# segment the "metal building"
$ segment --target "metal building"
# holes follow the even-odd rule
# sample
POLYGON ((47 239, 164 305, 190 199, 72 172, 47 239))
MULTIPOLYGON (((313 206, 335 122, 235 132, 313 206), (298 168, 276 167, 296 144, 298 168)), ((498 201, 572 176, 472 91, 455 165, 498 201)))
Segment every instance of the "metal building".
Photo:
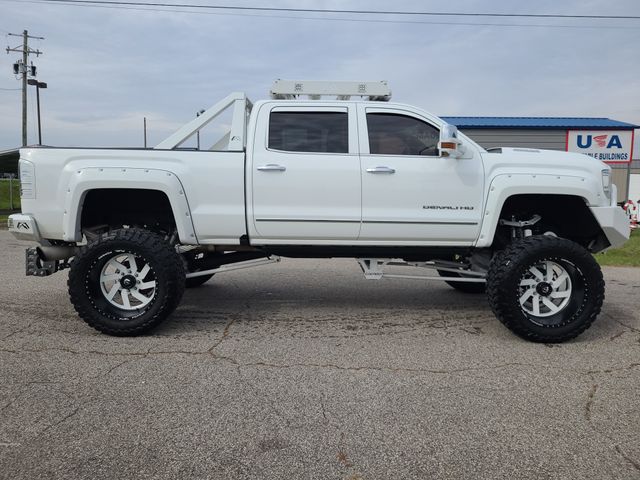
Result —
POLYGON ((622 202, 629 198, 629 182, 631 173, 640 173, 640 159, 634 159, 632 165, 634 130, 640 126, 605 118, 539 117, 441 117, 446 121, 456 126, 464 133, 485 148, 500 147, 521 147, 579 152, 593 156, 610 164, 612 168, 612 181, 618 186, 618 201, 622 202))

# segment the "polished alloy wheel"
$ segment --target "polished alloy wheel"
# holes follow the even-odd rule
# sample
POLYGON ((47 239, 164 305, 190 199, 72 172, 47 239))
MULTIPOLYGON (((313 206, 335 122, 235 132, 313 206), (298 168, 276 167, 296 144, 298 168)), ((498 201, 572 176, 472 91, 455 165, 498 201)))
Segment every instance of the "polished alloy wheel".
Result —
POLYGON ((572 294, 572 283, 570 275, 562 265, 553 261, 546 260, 535 264, 526 271, 519 283, 519 302, 524 312, 535 317, 549 317, 559 313, 568 305, 572 294))
POLYGON ((104 264, 100 274, 100 288, 106 300, 112 305, 120 309, 130 311, 145 308, 154 298, 156 291, 156 285, 155 274, 147 261, 140 256, 130 253, 120 253, 115 255, 104 264))

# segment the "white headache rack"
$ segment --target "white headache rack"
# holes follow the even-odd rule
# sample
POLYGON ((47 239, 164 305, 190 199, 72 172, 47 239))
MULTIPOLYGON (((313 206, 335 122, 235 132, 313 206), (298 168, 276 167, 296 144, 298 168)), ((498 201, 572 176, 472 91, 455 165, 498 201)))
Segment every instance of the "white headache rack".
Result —
POLYGON ((233 114, 231 124, 226 132, 215 145, 213 145, 209 150, 243 151, 246 145, 247 121, 248 116, 252 108, 252 103, 243 92, 234 92, 206 110, 156 146, 155 149, 176 149, 228 109, 233 107, 233 114))
POLYGON ((334 97, 339 100, 348 100, 352 97, 359 97, 374 101, 389 101, 391 98, 391 91, 386 81, 362 82, 316 81, 305 81, 283 80, 279 79, 274 82, 270 92, 271 98, 276 99, 298 99, 302 96, 308 96, 309 99, 318 100, 325 96, 329 96, 334 97))

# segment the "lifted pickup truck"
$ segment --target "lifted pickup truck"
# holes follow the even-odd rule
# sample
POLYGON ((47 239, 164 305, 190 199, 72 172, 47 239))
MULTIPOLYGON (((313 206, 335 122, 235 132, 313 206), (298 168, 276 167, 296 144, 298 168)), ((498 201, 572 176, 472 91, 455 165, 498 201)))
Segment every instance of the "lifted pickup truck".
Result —
POLYGON ((389 103, 391 92, 385 82, 311 82, 275 81, 269 99, 252 104, 243 93, 232 93, 152 149, 86 149, 35 147, 20 149, 22 214, 11 215, 8 228, 19 238, 35 240, 40 246, 27 249, 27 275, 45 276, 69 267, 68 290, 79 317, 98 330, 111 335, 137 335, 149 330, 168 317, 180 302, 185 287, 199 286, 218 272, 276 261, 280 257, 356 257, 367 278, 400 277, 439 278, 462 292, 486 293, 495 316, 516 334, 536 342, 561 342, 575 337, 588 328, 599 314, 604 296, 604 278, 591 253, 624 243, 630 232, 623 210, 616 206, 616 187, 610 183, 610 167, 581 154, 518 148, 486 150, 437 117, 413 106, 389 103), (227 132, 208 150, 180 147, 225 110, 233 116, 227 132), (435 269, 434 275, 386 275, 384 269, 388 264, 435 269))

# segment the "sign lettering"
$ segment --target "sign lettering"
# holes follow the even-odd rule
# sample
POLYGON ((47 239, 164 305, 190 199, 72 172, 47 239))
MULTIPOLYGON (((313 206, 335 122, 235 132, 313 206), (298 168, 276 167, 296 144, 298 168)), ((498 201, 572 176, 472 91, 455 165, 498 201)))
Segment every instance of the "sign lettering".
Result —
POLYGON ((585 154, 603 162, 614 163, 624 163, 631 162, 633 141, 633 130, 597 130, 593 131, 569 130, 567 137, 567 151, 585 154))

